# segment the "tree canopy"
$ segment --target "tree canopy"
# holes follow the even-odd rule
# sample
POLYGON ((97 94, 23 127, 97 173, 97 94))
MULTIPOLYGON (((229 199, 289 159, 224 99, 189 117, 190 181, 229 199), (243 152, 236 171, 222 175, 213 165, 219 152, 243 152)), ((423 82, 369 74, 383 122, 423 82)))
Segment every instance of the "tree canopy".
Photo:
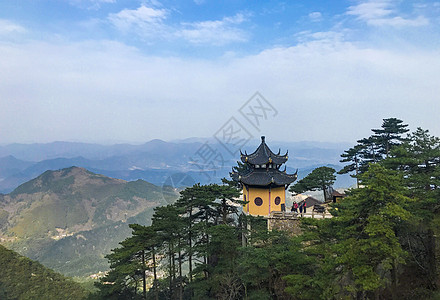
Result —
POLYGON ((336 170, 330 167, 323 166, 315 169, 305 177, 290 187, 289 191, 297 194, 302 193, 308 191, 322 190, 324 194, 324 200, 327 200, 329 196, 327 191, 328 191, 330 187, 335 183, 336 178, 335 174, 336 170))

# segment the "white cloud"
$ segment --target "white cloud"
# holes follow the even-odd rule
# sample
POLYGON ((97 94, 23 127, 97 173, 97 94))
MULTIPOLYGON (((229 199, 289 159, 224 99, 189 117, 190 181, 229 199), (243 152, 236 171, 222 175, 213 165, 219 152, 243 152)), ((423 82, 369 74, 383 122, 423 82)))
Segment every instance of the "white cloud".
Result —
POLYGON ((386 18, 382 18, 369 20, 369 24, 378 26, 387 25, 396 27, 415 26, 424 26, 429 24, 429 23, 428 19, 422 16, 418 16, 417 18, 413 19, 407 19, 397 16, 398 17, 386 18))
POLYGON ((142 5, 135 10, 125 9, 115 14, 110 14, 107 19, 119 30, 126 32, 133 30, 138 34, 142 36, 149 36, 154 35, 163 31, 163 21, 166 19, 168 12, 166 9, 158 9, 142 5))
POLYGON ((20 33, 25 33, 26 31, 26 29, 22 26, 5 19, 0 19, 0 36, 4 35, 8 35, 20 33))
POLYGON ((247 40, 247 35, 245 31, 236 26, 246 21, 246 17, 242 14, 239 13, 231 17, 225 17, 220 20, 189 23, 182 23, 184 29, 178 30, 177 35, 192 43, 199 44, 206 44, 221 45, 233 42, 243 42, 247 40))
POLYGON ((368 2, 361 3, 355 6, 350 6, 348 9, 347 14, 357 16, 361 20, 368 22, 368 21, 386 17, 394 12, 390 9, 390 5, 389 1, 370 1, 368 2))
POLYGON ((370 25, 375 26, 381 26, 385 25, 397 27, 412 26, 423 26, 429 23, 428 19, 423 16, 419 16, 411 19, 402 17, 398 15, 398 11, 395 7, 395 2, 388 0, 370 0, 348 8, 347 13, 349 15, 356 16, 358 20, 363 21, 370 25))
POLYGON ((308 15, 311 21, 316 22, 321 21, 322 19, 322 14, 319 12, 311 12, 313 13, 309 13, 309 15, 308 15))
POLYGON ((157 37, 161 39, 172 40, 183 39, 190 43, 199 44, 224 45, 233 42, 243 42, 247 40, 247 33, 238 26, 247 20, 244 14, 239 13, 230 17, 225 17, 220 20, 211 20, 196 22, 183 22, 179 26, 167 24, 167 18, 169 17, 170 11, 166 9, 159 9, 143 5, 134 10, 124 9, 118 13, 109 15, 108 20, 119 30, 127 34, 133 33, 142 37, 157 37))
POLYGON ((120 43, 103 41, 62 44, 31 42, 20 44, 0 44, 0 70, 0 95, 0 139, 2 143, 30 141, 76 140, 89 141, 118 140, 142 142, 154 138, 170 139, 194 136, 211 136, 232 116, 239 116, 237 110, 258 89, 279 112, 277 117, 264 125, 260 133, 270 135, 272 140, 291 140, 352 141, 370 134, 370 128, 380 126, 382 118, 397 117, 414 127, 419 126, 429 129, 434 135, 440 135, 438 100, 440 89, 437 78, 440 71, 439 51, 421 51, 408 52, 379 50, 374 48, 361 48, 340 38, 334 33, 314 33, 314 40, 301 43, 293 47, 280 47, 266 50, 252 56, 223 58, 215 61, 181 58, 145 56, 136 49, 120 43))

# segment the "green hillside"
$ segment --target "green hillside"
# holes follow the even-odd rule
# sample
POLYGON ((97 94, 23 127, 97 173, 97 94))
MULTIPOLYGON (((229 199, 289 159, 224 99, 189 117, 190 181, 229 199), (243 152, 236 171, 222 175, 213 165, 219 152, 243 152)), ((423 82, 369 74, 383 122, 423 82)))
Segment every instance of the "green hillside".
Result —
POLYGON ((161 188, 142 180, 129 182, 92 173, 85 169, 76 167, 71 167, 56 171, 47 171, 36 178, 23 184, 8 195, 0 195, 0 237, 1 243, 25 256, 35 259, 47 266, 66 275, 73 276, 83 276, 106 270, 108 265, 104 255, 117 246, 119 241, 129 236, 131 231, 128 226, 129 222, 134 222, 148 225, 154 208, 165 203, 161 188))
POLYGON ((48 269, 41 264, 21 255, 0 245, 0 264, 1 268, 0 281, 0 299, 49 299, 53 300, 60 299, 85 299, 87 295, 86 291, 77 283, 67 278, 60 274, 48 269))

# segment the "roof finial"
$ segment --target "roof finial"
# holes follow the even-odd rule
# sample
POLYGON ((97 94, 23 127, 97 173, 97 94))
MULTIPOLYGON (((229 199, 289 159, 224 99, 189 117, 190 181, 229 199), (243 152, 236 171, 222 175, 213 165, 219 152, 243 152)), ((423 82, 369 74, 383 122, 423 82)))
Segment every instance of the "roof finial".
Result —
POLYGON ((265 136, 261 136, 261 140, 263 144, 265 141, 265 136))

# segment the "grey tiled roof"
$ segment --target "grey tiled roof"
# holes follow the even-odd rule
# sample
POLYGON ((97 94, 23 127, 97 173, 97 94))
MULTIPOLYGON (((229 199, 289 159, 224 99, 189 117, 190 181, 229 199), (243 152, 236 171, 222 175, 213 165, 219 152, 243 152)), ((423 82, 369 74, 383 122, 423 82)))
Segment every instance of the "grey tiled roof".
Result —
POLYGON ((264 169, 260 170, 255 170, 244 175, 237 174, 235 175, 238 180, 244 184, 249 185, 263 186, 274 185, 279 186, 288 185, 297 179, 297 174, 288 174, 277 169, 264 169))
POLYGON ((254 165, 260 165, 269 163, 273 163, 277 165, 280 165, 284 163, 288 160, 288 152, 284 155, 279 154, 280 151, 276 154, 272 152, 265 142, 265 138, 263 135, 261 138, 262 140, 260 145, 253 154, 249 154, 245 153, 245 154, 241 153, 241 160, 243 163, 247 162, 254 165))

